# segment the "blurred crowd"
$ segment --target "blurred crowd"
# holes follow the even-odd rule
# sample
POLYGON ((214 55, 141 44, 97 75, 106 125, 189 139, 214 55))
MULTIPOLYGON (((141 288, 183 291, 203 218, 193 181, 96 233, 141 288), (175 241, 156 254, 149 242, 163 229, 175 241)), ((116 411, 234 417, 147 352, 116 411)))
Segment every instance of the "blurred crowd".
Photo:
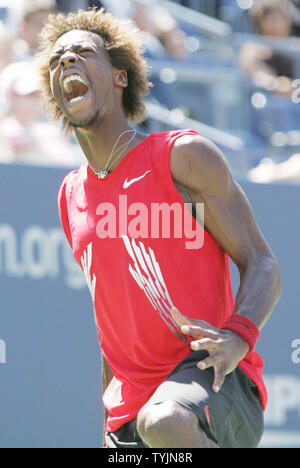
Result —
MULTIPOLYGON (((32 60, 38 50, 38 36, 50 13, 71 12, 92 7, 103 7, 121 20, 129 20, 138 27, 148 60, 164 60, 168 63, 197 62, 201 67, 201 49, 198 42, 189 40, 190 31, 185 23, 172 15, 159 0, 12 0, 1 0, 0 8, 0 162, 37 164, 78 167, 84 158, 73 137, 64 136, 59 126, 51 122, 43 115, 38 81, 32 60)), ((293 86, 298 71, 289 49, 300 50, 300 0, 212 0, 209 13, 204 7, 199 12, 212 15, 229 24, 236 33, 249 34, 250 39, 242 41, 238 46, 236 65, 251 85, 252 94, 260 104, 252 106, 251 131, 259 138, 270 139, 299 131, 300 109, 293 101, 292 97, 295 90, 293 86), (288 50, 282 46, 286 40, 290 41, 288 50), (266 99, 267 105, 261 105, 260 99, 266 99), (261 42, 255 38, 266 40, 261 42)), ((287 154, 286 160, 277 162, 265 156, 249 171, 249 179, 258 182, 283 181, 300 182, 300 156, 296 154, 287 154)), ((149 97, 170 110, 179 109, 188 117, 198 118, 181 99, 173 80, 162 79, 154 73, 152 79, 154 86, 149 97)), ((178 0, 184 7, 194 7, 196 2, 190 0, 178 0)))
POLYGON ((56 11, 56 3, 49 1, 16 1, 10 0, 6 5, 5 1, 0 3, 0 142, 0 162, 56 166, 77 167, 81 164, 82 156, 76 144, 69 138, 62 135, 59 127, 46 119, 43 114, 42 104, 39 89, 39 79, 34 67, 33 60, 38 48, 38 36, 49 14, 56 11))

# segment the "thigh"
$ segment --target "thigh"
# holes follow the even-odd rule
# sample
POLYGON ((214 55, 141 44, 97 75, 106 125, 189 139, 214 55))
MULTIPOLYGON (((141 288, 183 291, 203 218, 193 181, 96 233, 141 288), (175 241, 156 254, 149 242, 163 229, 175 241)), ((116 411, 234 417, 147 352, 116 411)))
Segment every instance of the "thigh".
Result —
POLYGON ((263 410, 259 400, 259 395, 255 385, 242 370, 238 368, 230 374, 226 376, 225 381, 219 393, 215 394, 212 390, 214 375, 214 370, 210 368, 202 371, 197 368, 197 363, 209 354, 204 351, 197 351, 192 353, 176 367, 166 380, 157 389, 144 407, 166 401, 174 401, 191 410, 197 415, 201 429, 206 433, 207 437, 215 442, 222 448, 253 448, 257 446, 263 433, 263 410))

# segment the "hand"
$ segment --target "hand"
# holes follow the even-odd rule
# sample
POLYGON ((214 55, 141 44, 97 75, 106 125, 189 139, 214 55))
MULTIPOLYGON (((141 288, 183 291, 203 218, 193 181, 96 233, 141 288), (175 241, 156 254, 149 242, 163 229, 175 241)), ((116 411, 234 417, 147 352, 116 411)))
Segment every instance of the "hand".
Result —
POLYGON ((212 390, 216 393, 218 393, 224 382, 226 375, 232 372, 249 351, 249 346, 244 339, 235 333, 229 330, 222 330, 214 327, 205 321, 189 318, 180 313, 177 308, 173 307, 171 313, 174 319, 181 329, 184 334, 197 338, 197 340, 191 343, 191 347, 192 351, 205 350, 210 354, 207 358, 199 362, 197 366, 201 371, 210 367, 214 367, 215 375, 212 390))

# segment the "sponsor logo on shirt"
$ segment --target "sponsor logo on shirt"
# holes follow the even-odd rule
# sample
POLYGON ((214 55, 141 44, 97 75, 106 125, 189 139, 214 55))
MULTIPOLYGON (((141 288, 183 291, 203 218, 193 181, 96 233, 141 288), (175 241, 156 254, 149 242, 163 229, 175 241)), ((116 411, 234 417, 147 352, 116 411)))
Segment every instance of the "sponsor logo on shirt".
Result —
POLYGON ((146 173, 139 177, 132 179, 129 181, 128 182, 128 177, 125 181, 123 187, 125 189, 129 188, 131 185, 143 179, 147 174, 151 172, 150 170, 146 172, 146 173))

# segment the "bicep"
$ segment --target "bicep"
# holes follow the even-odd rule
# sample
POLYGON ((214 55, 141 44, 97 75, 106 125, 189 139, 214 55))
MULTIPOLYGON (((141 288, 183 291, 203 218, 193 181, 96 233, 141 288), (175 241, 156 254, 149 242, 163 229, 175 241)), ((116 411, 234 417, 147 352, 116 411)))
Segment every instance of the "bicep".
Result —
POLYGON ((183 184, 191 195, 193 203, 204 203, 204 223, 209 232, 229 255, 240 269, 245 269, 249 260, 264 255, 270 256, 271 252, 256 222, 252 208, 247 197, 237 181, 233 178, 230 168, 224 155, 212 142, 200 137, 195 137, 188 141, 179 141, 173 152, 171 168, 174 179, 183 184))
MULTIPOLYGON (((217 193, 205 192, 200 194, 204 202, 204 207, 205 225, 211 234, 219 244, 229 255, 240 269, 245 269, 249 260, 254 259, 258 256, 269 255, 270 251, 264 238, 256 222, 252 208, 248 199, 239 184, 232 178, 229 186, 224 190, 221 185, 217 193)), ((192 198, 195 203, 199 196, 199 192, 193 192, 192 198)))

